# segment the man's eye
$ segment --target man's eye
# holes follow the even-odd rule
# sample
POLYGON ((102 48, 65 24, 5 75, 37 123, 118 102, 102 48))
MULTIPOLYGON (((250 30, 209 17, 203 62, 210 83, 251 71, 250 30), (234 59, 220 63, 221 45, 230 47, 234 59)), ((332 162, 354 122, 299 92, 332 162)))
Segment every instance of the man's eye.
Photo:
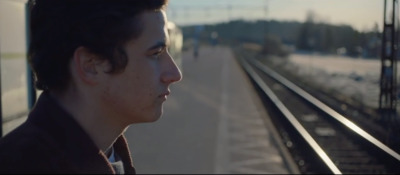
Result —
POLYGON ((152 56, 158 58, 159 58, 160 54, 161 56, 162 51, 158 51, 154 53, 153 52, 152 56))
POLYGON ((156 52, 152 55, 157 55, 157 56, 161 54, 163 52, 161 50, 156 52))
POLYGON ((152 56, 158 59, 162 53, 163 53, 165 49, 162 49, 158 50, 152 54, 152 56))

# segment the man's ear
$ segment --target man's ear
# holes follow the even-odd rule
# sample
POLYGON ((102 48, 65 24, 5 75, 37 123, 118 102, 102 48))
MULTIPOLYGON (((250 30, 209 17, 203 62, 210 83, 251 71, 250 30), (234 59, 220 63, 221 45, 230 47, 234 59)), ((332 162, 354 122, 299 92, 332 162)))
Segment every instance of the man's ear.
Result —
POLYGON ((90 85, 95 85, 99 82, 100 74, 104 74, 106 68, 104 67, 109 63, 105 60, 100 59, 98 55, 91 53, 87 48, 83 47, 80 47, 75 50, 73 57, 73 68, 76 72, 79 79, 86 83, 90 85))

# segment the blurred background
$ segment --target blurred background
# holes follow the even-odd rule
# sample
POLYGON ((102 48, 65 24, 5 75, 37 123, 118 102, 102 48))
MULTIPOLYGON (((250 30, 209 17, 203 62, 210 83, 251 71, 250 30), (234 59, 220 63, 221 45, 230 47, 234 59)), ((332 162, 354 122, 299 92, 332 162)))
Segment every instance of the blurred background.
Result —
MULTIPOLYGON (((399 107, 397 100, 400 96, 399 92, 397 69, 399 24, 398 1, 393 7, 392 1, 376 0, 220 0, 169 0, 167 15, 169 22, 168 26, 171 42, 169 50, 183 74, 183 82, 172 87, 173 94, 165 106, 165 117, 155 124, 132 127, 127 131, 128 138, 138 162, 141 173, 260 173, 292 173, 297 171, 280 170, 281 164, 277 166, 269 164, 269 167, 279 167, 275 170, 261 171, 229 170, 228 159, 221 158, 221 152, 229 149, 220 148, 220 138, 225 138, 222 133, 228 134, 231 132, 219 130, 224 119, 217 118, 231 109, 219 111, 220 107, 227 107, 224 93, 233 89, 249 82, 243 80, 230 86, 223 84, 232 72, 226 73, 224 66, 232 64, 226 58, 248 57, 270 66, 278 72, 296 79, 297 83, 320 91, 332 98, 344 102, 337 108, 345 110, 350 106, 355 106, 357 110, 352 114, 367 113, 369 122, 382 124, 379 127, 388 130, 384 136, 385 143, 398 151, 400 143, 397 111, 399 107), (205 102, 191 106, 192 102, 197 100, 205 102)), ((26 60, 27 41, 26 14, 26 0, 0 0, 0 21, 1 95, 2 135, 6 134, 25 121, 32 104, 33 92, 41 93, 32 89, 29 69, 26 60)), ((271 157, 272 152, 281 152, 275 162, 286 162, 284 167, 290 167, 290 161, 280 159, 282 152, 278 143, 277 149, 267 153, 266 157, 271 157)), ((259 108, 248 110, 259 112, 259 108)), ((252 90, 246 86, 245 92, 252 90)), ((245 107, 256 106, 249 103, 245 107)))
MULTIPOLYGON (((198 1, 171 0, 167 12, 169 20, 175 23, 181 28, 184 40, 183 45, 183 51, 198 45, 211 45, 216 43, 226 45, 243 45, 265 56, 279 57, 288 61, 287 65, 291 70, 295 69, 305 76, 312 76, 314 81, 328 87, 332 90, 338 90, 346 95, 371 107, 379 107, 379 84, 381 67, 380 62, 384 12, 384 2, 380 0, 352 0, 348 1, 306 0, 258 0, 244 1, 240 0, 198 1)), ((386 11, 389 21, 391 10, 386 11)))

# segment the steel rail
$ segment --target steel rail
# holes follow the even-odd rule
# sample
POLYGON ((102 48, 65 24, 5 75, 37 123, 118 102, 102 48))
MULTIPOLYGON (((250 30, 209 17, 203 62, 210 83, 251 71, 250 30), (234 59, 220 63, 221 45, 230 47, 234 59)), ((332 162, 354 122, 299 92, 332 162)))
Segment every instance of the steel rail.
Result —
POLYGON ((292 83, 288 80, 275 72, 267 66, 263 64, 257 60, 257 61, 253 59, 249 62, 255 66, 262 71, 266 73, 276 80, 283 84, 291 90, 296 93, 327 114, 331 116, 338 121, 343 124, 363 138, 367 140, 374 145, 400 162, 400 154, 391 149, 387 146, 374 137, 369 134, 361 128, 345 117, 334 110, 299 87, 292 83))
POLYGON ((329 169, 333 174, 343 174, 320 146, 312 137, 300 123, 295 117, 286 107, 273 92, 265 83, 262 79, 244 59, 245 58, 238 58, 241 63, 241 64, 246 71, 267 95, 276 106, 288 120, 296 129, 300 134, 307 142, 310 146, 322 160, 329 169))

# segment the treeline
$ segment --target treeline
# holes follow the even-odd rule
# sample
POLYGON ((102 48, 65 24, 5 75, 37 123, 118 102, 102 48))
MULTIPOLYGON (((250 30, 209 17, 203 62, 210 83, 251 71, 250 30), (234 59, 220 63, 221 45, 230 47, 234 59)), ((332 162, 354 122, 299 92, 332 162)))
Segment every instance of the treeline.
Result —
POLYGON ((263 52, 270 54, 276 54, 284 56, 286 52, 290 51, 301 52, 318 52, 324 54, 340 54, 357 57, 361 56, 368 58, 379 58, 381 35, 378 29, 377 25, 369 31, 360 32, 347 25, 334 25, 318 22, 316 22, 311 18, 302 23, 298 22, 277 21, 273 20, 269 21, 247 21, 239 20, 212 25, 196 26, 190 26, 182 27, 182 29, 185 40, 197 38, 202 42, 210 42, 210 37, 213 32, 218 34, 218 41, 223 44, 248 43, 255 43, 263 46, 263 52))

